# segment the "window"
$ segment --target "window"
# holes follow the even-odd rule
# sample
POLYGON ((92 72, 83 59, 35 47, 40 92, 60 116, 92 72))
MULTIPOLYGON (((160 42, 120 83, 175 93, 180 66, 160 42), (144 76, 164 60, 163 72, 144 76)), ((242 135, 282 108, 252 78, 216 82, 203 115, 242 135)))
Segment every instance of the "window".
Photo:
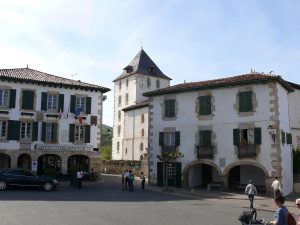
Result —
POLYGON ((46 142, 56 142, 57 140, 57 124, 53 123, 47 123, 46 126, 46 142))
POLYGON ((164 146, 168 147, 169 146, 173 147, 175 146, 179 146, 180 144, 180 132, 178 131, 174 132, 159 132, 159 145, 164 147, 164 146))
POLYGON ((160 86, 160 80, 158 78, 156 81, 156 86, 159 90, 160 86))
POLYGON ((128 77, 126 80, 126 86, 128 89, 129 82, 128 77))
POLYGON ((200 96, 199 99, 199 115, 210 115, 211 113, 211 96, 200 96))
POLYGON ((126 156, 127 155, 128 151, 126 147, 125 152, 126 156))
POLYGON ((119 81, 119 90, 121 90, 121 81, 119 81))
POLYGON ((234 145, 238 146, 253 145, 253 144, 260 145, 261 143, 261 128, 251 128, 247 129, 234 129, 233 131, 234 145))
POLYGON ((239 92, 239 112, 249 112, 253 111, 252 96, 252 92, 250 91, 246 91, 242 92, 239 92))
POLYGON ((8 106, 8 100, 9 94, 8 90, 0 90, 0 106, 6 106, 4 107, 8 106))
POLYGON ((50 110, 57 110, 58 100, 58 96, 55 94, 48 94, 47 105, 47 109, 50 110))
POLYGON ((150 88, 151 86, 151 80, 148 76, 147 81, 147 87, 150 88))
POLYGON ((121 125, 118 125, 117 127, 118 137, 120 135, 121 131, 121 125))
POLYGON ((144 129, 142 129, 141 134, 143 138, 144 135, 144 129))
POLYGON ((32 123, 28 122, 21 122, 21 140, 31 140, 32 134, 32 123))
POLYGON ((80 125, 75 125, 75 142, 84 142, 84 126, 80 125))
POLYGON ((0 140, 7 139, 7 121, 0 121, 0 140))
POLYGON ((165 111, 164 116, 168 118, 173 117, 175 117, 175 99, 168 99, 170 100, 165 100, 165 111))
POLYGON ((120 147, 120 142, 117 142, 117 153, 119 153, 120 147))
POLYGON ((149 67, 148 71, 150 72, 148 73, 154 74, 155 72, 155 68, 153 67, 149 67))
POLYGON ((85 107, 86 99, 85 97, 77 96, 76 97, 76 110, 78 109, 82 109, 80 110, 85 111, 85 107))
POLYGON ((121 110, 119 110, 118 113, 118 121, 122 120, 121 119, 121 110))
POLYGON ((168 178, 171 179, 175 179, 175 165, 173 163, 169 163, 168 168, 168 178))
POLYGON ((144 148, 143 143, 140 143, 140 151, 143 151, 144 148))
POLYGON ((286 141, 285 142, 286 137, 285 139, 286 136, 284 131, 281 131, 281 135, 282 145, 284 145, 286 141))
POLYGON ((199 133, 199 143, 200 147, 207 147, 212 145, 211 140, 211 130, 200 130, 199 133))
POLYGON ((144 123, 145 118, 143 117, 145 117, 144 114, 141 114, 141 123, 144 123))
POLYGON ((122 97, 120 95, 118 98, 118 106, 121 106, 122 101, 122 97))
POLYGON ((129 99, 129 94, 127 92, 125 95, 125 99, 126 105, 128 105, 129 99))

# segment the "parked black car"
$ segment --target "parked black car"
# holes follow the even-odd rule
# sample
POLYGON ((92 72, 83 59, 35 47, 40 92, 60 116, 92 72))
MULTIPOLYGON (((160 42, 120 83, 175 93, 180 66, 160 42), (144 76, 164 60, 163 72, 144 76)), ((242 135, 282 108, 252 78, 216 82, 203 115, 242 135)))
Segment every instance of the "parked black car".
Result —
POLYGON ((14 186, 35 187, 39 187, 46 191, 50 191, 56 188, 58 184, 57 180, 53 178, 46 176, 37 176, 35 175, 31 172, 24 169, 5 169, 0 171, 0 190, 4 190, 10 186, 14 186))

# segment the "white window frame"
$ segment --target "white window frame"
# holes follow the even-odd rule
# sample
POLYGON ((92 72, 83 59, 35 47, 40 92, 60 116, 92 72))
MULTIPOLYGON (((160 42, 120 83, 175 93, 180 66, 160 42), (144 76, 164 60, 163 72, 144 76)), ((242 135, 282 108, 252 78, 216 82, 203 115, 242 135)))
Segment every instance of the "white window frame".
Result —
POLYGON ((0 89, 0 107, 8 107, 9 103, 9 90, 5 89, 0 89))
POLYGON ((47 96, 47 110, 50 110, 57 111, 58 105, 58 95, 56 94, 48 93, 47 96))
POLYGON ((57 130, 57 126, 54 126, 58 124, 50 123, 46 123, 46 138, 45 136, 46 142, 55 142, 57 141, 57 137, 54 137, 54 131, 55 127, 57 130))
POLYGON ((175 132, 164 132, 164 146, 175 146, 175 132))
POLYGON ((74 109, 77 109, 81 107, 84 113, 85 111, 86 113, 86 97, 82 96, 76 96, 76 108, 74 109))
POLYGON ((75 133, 74 137, 75 142, 79 143, 83 143, 85 139, 85 128, 84 130, 85 126, 83 125, 75 125, 75 133))
POLYGON ((20 130, 21 129, 20 135, 20 139, 23 140, 32 140, 32 135, 33 123, 31 122, 21 122, 20 130))
POLYGON ((7 139, 7 135, 8 121, 0 121, 0 140, 5 140, 7 139))

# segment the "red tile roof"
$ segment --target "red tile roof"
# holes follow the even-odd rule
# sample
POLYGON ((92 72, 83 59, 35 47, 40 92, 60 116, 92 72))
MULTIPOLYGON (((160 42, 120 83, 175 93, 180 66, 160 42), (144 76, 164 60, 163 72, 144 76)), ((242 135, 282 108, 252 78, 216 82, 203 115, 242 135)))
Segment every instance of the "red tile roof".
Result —
POLYGON ((142 95, 147 96, 162 95, 164 94, 182 92, 198 90, 205 89, 211 89, 223 87, 231 85, 243 85, 253 83, 257 83, 273 81, 277 81, 283 85, 288 91, 292 91, 294 90, 292 86, 286 81, 281 78, 281 76, 275 75, 270 75, 259 73, 251 73, 249 74, 245 74, 236 76, 217 79, 211 80, 201 81, 197 82, 183 83, 171 86, 153 91, 147 92, 142 95))
POLYGON ((14 69, 0 69, 0 79, 3 80, 13 80, 21 82, 30 82, 40 84, 44 84, 62 86, 69 87, 99 91, 103 93, 110 91, 110 89, 105 87, 100 86, 79 81, 74 80, 61 77, 42 72, 28 68, 18 68, 14 69))
POLYGON ((132 105, 122 109, 124 112, 132 110, 141 108, 148 107, 149 103, 149 101, 147 100, 145 101, 144 101, 140 103, 138 103, 134 105, 132 105))

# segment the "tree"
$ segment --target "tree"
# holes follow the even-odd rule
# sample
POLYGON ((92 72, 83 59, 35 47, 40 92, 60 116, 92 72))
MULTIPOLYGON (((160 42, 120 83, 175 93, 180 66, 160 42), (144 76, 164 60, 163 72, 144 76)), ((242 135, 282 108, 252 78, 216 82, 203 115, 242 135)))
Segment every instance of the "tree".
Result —
POLYGON ((164 163, 164 179, 165 177, 164 186, 164 191, 169 191, 168 186, 168 169, 167 167, 168 163, 176 160, 180 158, 184 157, 184 154, 175 150, 173 151, 162 151, 161 155, 157 155, 157 158, 164 163))
POLYGON ((104 160, 111 160, 112 158, 112 146, 110 145, 104 145, 106 146, 102 146, 101 149, 101 159, 104 160))

